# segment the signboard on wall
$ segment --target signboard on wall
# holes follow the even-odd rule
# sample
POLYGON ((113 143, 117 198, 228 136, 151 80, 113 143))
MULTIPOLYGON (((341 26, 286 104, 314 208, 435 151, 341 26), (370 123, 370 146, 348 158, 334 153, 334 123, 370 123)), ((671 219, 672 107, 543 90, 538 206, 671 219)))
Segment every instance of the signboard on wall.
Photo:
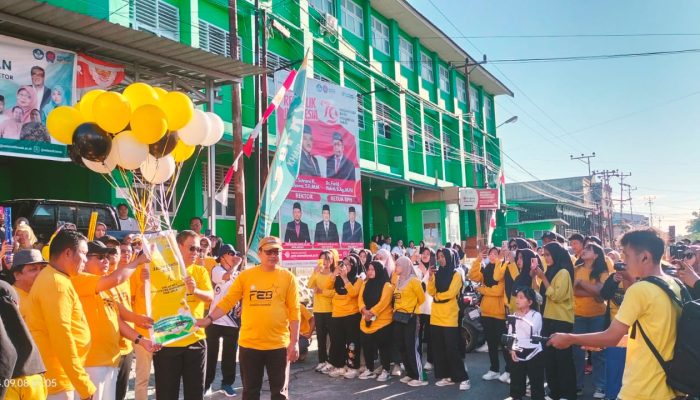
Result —
MULTIPOLYGON (((357 113, 357 94, 354 90, 318 80, 308 78, 305 118, 299 174, 294 186, 279 212, 280 236, 285 243, 282 258, 284 266, 315 266, 320 251, 331 248, 337 248, 342 258, 352 248, 363 248, 362 201, 359 160, 359 143, 357 113)), ((278 110, 276 120, 279 133, 290 103, 285 99, 278 110)))
POLYGON ((463 188, 459 188, 459 199, 458 199, 460 210, 489 210, 500 208, 499 193, 498 189, 485 189, 463 188))
POLYGON ((67 148, 50 136, 46 127, 46 118, 53 109, 62 105, 72 105, 77 100, 75 83, 76 53, 0 35, 0 155, 68 161, 67 148))

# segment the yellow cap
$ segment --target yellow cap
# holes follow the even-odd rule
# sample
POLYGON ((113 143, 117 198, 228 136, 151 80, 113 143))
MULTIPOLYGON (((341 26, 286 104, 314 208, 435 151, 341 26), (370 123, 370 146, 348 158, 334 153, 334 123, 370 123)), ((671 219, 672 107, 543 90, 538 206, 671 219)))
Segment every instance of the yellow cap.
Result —
POLYGON ((262 239, 259 244, 258 250, 263 250, 278 249, 282 250, 283 248, 281 239, 277 237, 271 236, 269 236, 262 239))

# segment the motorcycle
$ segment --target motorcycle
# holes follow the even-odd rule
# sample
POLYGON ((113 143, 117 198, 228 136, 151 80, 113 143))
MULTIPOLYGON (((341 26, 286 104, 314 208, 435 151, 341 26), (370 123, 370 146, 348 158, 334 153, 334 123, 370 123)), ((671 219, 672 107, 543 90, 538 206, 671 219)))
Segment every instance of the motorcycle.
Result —
POLYGON ((475 288, 479 285, 475 282, 467 281, 463 289, 460 297, 461 301, 460 307, 462 311, 461 326, 460 332, 465 344, 465 349, 466 353, 472 352, 475 348, 479 347, 485 343, 485 336, 481 318, 481 312, 479 307, 482 295, 475 288))

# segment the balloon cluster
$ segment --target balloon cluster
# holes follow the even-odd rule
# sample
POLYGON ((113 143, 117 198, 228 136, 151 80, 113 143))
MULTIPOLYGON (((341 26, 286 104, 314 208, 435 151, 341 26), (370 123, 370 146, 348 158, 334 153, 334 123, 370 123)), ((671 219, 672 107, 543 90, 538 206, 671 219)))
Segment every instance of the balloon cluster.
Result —
POLYGON ((100 90, 93 90, 85 94, 75 107, 61 106, 51 111, 47 118, 47 128, 52 137, 68 146, 71 160, 98 173, 109 173, 117 166, 125 170, 139 169, 144 179, 153 184, 165 182, 174 174, 176 163, 183 162, 192 156, 197 145, 208 146, 215 144, 222 138, 224 131, 224 121, 216 114, 194 109, 193 103, 185 93, 174 91, 168 92, 160 88, 143 83, 132 83, 122 93, 100 90))

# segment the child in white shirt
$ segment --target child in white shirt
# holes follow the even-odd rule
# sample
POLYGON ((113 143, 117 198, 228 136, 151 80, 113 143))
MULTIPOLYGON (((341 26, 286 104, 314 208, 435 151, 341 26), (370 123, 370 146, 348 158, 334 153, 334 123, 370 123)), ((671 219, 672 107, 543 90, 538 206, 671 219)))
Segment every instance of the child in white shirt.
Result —
POLYGON ((526 391, 526 381, 529 377, 531 392, 530 400, 544 400, 544 374, 545 368, 542 350, 542 344, 531 342, 531 336, 539 336, 542 326, 542 317, 538 310, 537 296, 534 290, 528 287, 521 287, 516 289, 516 297, 515 302, 517 309, 514 316, 518 317, 514 325, 515 331, 513 332, 513 326, 509 327, 509 333, 515 333, 517 349, 511 350, 511 356, 514 362, 511 368, 511 374, 510 395, 513 400, 518 400, 524 398, 526 391))

